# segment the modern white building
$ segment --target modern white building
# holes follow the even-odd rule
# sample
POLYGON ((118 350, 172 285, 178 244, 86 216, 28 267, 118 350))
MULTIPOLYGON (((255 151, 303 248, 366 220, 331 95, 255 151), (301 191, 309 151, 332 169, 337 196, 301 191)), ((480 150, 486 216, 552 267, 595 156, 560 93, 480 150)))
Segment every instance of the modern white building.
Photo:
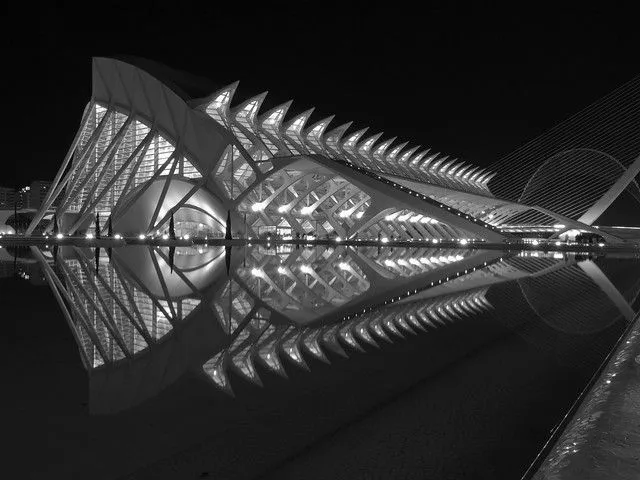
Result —
POLYGON ((633 180, 640 167, 640 158, 605 186, 595 199, 574 195, 577 206, 563 213, 552 208, 554 201, 537 203, 555 169, 545 167, 535 172, 520 202, 497 197, 490 190, 496 173, 435 151, 351 125, 332 125, 333 115, 310 124, 311 109, 295 115, 288 115, 291 101, 265 111, 261 107, 267 93, 235 102, 237 82, 199 99, 186 98, 142 69, 116 59, 94 58, 92 96, 82 116, 79 130, 43 203, 27 233, 32 233, 44 218, 46 230, 58 229, 66 234, 77 234, 92 228, 96 213, 111 217, 114 230, 124 235, 152 234, 166 230, 173 215, 177 234, 223 236, 227 212, 231 212, 233 236, 256 236, 269 230, 284 236, 297 234, 332 235, 342 238, 449 239, 473 238, 496 242, 512 234, 531 233, 555 237, 569 230, 598 232, 613 242, 618 239, 591 226, 599 215, 633 180))

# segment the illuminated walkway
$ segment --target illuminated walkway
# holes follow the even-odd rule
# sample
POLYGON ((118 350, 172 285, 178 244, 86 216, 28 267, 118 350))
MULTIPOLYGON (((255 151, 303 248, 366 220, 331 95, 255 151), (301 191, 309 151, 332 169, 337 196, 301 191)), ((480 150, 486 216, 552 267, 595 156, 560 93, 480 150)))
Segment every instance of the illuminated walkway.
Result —
MULTIPOLYGON (((535 474, 524 476, 536 480, 561 478, 566 479, 612 479, 629 480, 638 478, 640 471, 640 317, 636 317, 631 328, 610 357, 608 362, 584 398, 573 417, 550 450, 543 450, 547 455, 535 474)), ((542 454, 536 461, 543 459, 542 454)))

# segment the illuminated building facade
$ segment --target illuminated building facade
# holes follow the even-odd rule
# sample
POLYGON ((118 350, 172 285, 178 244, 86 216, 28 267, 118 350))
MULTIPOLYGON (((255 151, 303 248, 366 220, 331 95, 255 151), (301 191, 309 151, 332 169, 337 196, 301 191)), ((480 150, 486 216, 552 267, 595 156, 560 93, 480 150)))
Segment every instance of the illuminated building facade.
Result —
MULTIPOLYGON (((44 218, 44 229, 57 229, 66 234, 78 234, 92 228, 96 213, 112 219, 113 229, 125 235, 152 234, 165 232, 173 215, 177 234, 221 237, 230 211, 234 236, 258 236, 271 231, 283 237, 308 234, 318 237, 334 236, 342 238, 450 239, 473 238, 496 242, 515 232, 538 232, 553 237, 570 230, 599 232, 590 225, 624 188, 635 183, 633 171, 640 169, 640 158, 628 168, 614 164, 621 178, 599 184, 598 196, 591 198, 577 192, 572 208, 556 210, 552 207, 565 204, 559 199, 538 203, 539 192, 549 183, 549 167, 536 170, 521 200, 498 199, 490 189, 496 173, 425 148, 382 137, 382 133, 367 135, 367 128, 351 130, 351 122, 338 126, 331 125, 333 115, 309 124, 313 108, 295 115, 287 115, 291 101, 265 111, 261 109, 266 93, 232 104, 237 82, 201 99, 185 98, 140 68, 115 59, 99 58, 93 59, 93 90, 79 129, 48 194, 27 233, 32 233, 44 218)), ((611 241, 616 237, 600 232, 611 241)))

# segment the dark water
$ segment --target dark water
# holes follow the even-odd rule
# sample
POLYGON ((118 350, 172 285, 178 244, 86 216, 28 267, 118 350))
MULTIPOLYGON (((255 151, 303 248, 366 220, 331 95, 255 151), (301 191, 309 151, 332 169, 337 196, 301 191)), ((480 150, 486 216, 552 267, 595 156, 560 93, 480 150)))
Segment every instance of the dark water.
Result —
POLYGON ((42 268, 36 252, 22 252, 16 277, 6 258, 1 280, 4 331, 2 373, 8 381, 3 398, 9 442, 6 469, 27 478, 320 478, 519 478, 639 309, 640 259, 543 254, 536 257, 467 250, 350 249, 271 251, 258 248, 236 249, 225 259, 225 249, 179 250, 129 247, 110 252, 68 248, 44 253, 42 268), (68 323, 43 274, 55 275, 72 323, 68 323), (304 343, 319 334, 320 355, 314 355, 304 343), (81 325, 83 319, 93 325, 93 339, 81 325), (288 347, 300 347, 299 357, 288 355, 288 347), (147 329, 149 341, 135 331, 147 329), (138 318, 145 326, 131 326, 138 318), (101 317, 112 323, 110 332, 101 317))

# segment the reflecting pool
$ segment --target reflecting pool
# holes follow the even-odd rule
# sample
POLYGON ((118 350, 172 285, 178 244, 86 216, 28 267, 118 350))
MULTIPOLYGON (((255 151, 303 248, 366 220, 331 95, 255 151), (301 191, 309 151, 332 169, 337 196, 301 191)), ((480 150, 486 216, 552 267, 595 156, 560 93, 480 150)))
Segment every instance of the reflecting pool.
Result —
POLYGON ((5 350, 16 365, 4 367, 20 388, 7 407, 16 413, 10 428, 18 451, 30 452, 37 461, 15 456, 27 474, 90 478, 520 478, 640 310, 640 257, 636 254, 599 255, 536 251, 510 252, 477 249, 325 246, 306 248, 293 245, 230 247, 140 245, 109 249, 69 247, 0 249, 6 321, 10 332, 5 350))

